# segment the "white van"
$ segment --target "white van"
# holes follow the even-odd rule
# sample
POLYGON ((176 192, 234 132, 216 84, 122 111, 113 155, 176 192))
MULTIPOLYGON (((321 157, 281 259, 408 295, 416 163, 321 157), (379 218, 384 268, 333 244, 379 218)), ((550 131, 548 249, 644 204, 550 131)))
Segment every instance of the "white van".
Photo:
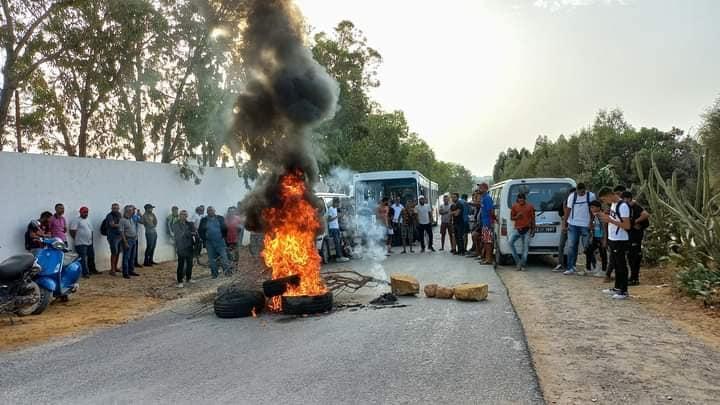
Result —
POLYGON ((575 181, 569 178, 531 178, 529 179, 511 179, 493 185, 489 190, 490 194, 493 199, 497 221, 495 225, 495 238, 496 264, 500 265, 512 263, 510 241, 514 227, 511 218, 511 208, 520 192, 524 192, 527 197, 527 201, 534 206, 536 213, 536 234, 530 241, 528 255, 550 255, 557 254, 561 233, 561 212, 570 190, 576 186, 575 181))

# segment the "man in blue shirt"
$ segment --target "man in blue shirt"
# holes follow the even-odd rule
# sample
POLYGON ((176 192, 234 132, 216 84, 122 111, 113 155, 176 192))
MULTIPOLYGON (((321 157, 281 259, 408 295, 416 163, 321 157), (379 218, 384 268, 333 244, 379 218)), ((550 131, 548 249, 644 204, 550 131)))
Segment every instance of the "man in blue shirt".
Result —
POLYGON ((207 207, 207 216, 200 221, 199 230, 199 236, 205 243, 208 254, 208 260, 211 272, 212 278, 218 278, 219 274, 217 264, 219 258, 225 274, 227 277, 233 273, 228 260, 225 240, 227 233, 227 228, 224 218, 216 214, 214 207, 207 207))

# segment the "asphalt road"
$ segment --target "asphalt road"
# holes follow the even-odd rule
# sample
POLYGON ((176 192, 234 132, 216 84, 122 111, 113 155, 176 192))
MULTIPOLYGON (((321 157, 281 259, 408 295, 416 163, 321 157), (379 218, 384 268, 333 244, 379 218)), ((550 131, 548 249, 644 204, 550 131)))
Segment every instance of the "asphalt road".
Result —
MULTIPOLYGON (((439 252, 431 254, 395 255, 384 263, 387 273, 404 272, 416 275, 422 284, 436 282, 449 285, 462 282, 487 282, 490 286, 489 301, 474 303, 420 298, 401 298, 406 308, 345 310, 318 317, 294 318, 266 314, 257 319, 222 320, 210 313, 192 317, 166 312, 78 340, 62 342, 0 356, 0 403, 71 403, 75 404, 142 403, 288 403, 297 404, 440 403, 543 403, 519 322, 499 279, 490 267, 477 265, 474 261, 439 252)), ((360 272, 367 268, 368 262, 354 261, 348 264, 360 272)))

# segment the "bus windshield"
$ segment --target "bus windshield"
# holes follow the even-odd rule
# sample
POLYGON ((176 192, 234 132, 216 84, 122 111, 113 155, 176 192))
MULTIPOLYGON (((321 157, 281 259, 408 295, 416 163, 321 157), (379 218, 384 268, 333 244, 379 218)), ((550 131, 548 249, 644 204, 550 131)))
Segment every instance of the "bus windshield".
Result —
POLYGON ((527 197, 527 201, 533 205, 537 211, 560 211, 572 185, 568 183, 528 183, 526 184, 515 184, 511 186, 509 190, 507 203, 509 208, 516 200, 517 196, 520 192, 524 192, 527 197))
POLYGON ((358 181, 355 185, 356 202, 358 207, 362 207, 367 206, 374 210, 382 198, 387 197, 392 200, 399 195, 403 203, 409 199, 417 199, 417 181, 413 178, 406 178, 404 179, 394 179, 374 180, 358 181))

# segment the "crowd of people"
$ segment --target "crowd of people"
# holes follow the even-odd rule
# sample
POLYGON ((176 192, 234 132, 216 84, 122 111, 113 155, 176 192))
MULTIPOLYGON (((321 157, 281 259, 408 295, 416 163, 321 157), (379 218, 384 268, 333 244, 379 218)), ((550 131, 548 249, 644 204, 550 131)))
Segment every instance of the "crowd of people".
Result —
MULTIPOLYGON (((219 265, 227 277, 234 272, 227 252, 234 252, 242 243, 244 232, 244 221, 238 204, 228 209, 225 217, 216 214, 215 207, 199 205, 191 217, 186 210, 173 206, 165 221, 165 228, 170 241, 174 246, 177 257, 177 287, 182 288, 185 283, 194 283, 192 276, 193 261, 199 259, 203 247, 207 249, 210 270, 212 278, 219 278, 219 265)), ((159 220, 154 212, 155 206, 149 203, 144 205, 142 211, 130 203, 121 208, 120 203, 114 203, 97 230, 106 238, 110 252, 110 275, 115 276, 120 272, 125 280, 140 276, 138 268, 155 266, 155 252, 157 245, 159 220), (144 232, 146 244, 142 264, 139 260, 139 235, 144 232)), ((46 211, 41 213, 39 219, 30 220, 25 233, 25 248, 33 253, 44 247, 44 240, 50 238, 64 242, 69 247, 68 234, 72 241, 72 247, 81 258, 82 276, 89 279, 93 274, 100 274, 95 264, 95 254, 94 237, 96 229, 88 218, 90 210, 84 206, 79 209, 78 216, 66 221, 64 204, 57 203, 54 208, 56 213, 46 211)))
MULTIPOLYGON (((581 183, 571 189, 560 205, 559 211, 561 226, 557 266, 552 270, 567 275, 589 275, 604 276, 606 282, 612 282, 614 273, 614 287, 604 290, 615 299, 627 299, 629 286, 638 285, 642 255, 642 244, 645 230, 649 225, 649 214, 634 198, 633 194, 623 186, 602 189, 596 194, 588 190, 585 184, 581 183), (577 263, 580 252, 585 254, 585 270, 578 270, 577 263)), ((443 202, 437 207, 440 218, 440 251, 445 250, 447 235, 451 253, 478 260, 482 264, 493 264, 495 255, 494 244, 495 205, 488 191, 488 184, 478 184, 469 201, 467 195, 452 193, 443 196, 443 202)), ((413 248, 416 238, 420 241, 421 252, 433 251, 433 212, 424 196, 419 196, 417 204, 411 197, 402 202, 401 197, 396 196, 392 199, 387 197, 382 199, 376 210, 377 221, 385 227, 387 236, 386 243, 388 256, 393 253, 394 242, 399 234, 403 253, 414 253, 413 248)), ((526 267, 530 243, 536 232, 536 211, 524 193, 519 192, 509 214, 513 227, 509 234, 511 252, 517 270, 522 271, 526 267)))
MULTIPOLYGON (((482 182, 474 191, 470 200, 466 194, 453 193, 443 196, 443 202, 438 208, 440 227, 440 251, 444 251, 448 242, 452 254, 478 258, 485 265, 493 262, 493 239, 494 203, 488 192, 489 188, 488 184, 482 182)), ((388 255, 393 254, 393 241, 399 234, 403 249, 401 253, 414 253, 413 247, 417 238, 420 243, 421 252, 435 252, 433 245, 434 238, 432 225, 435 221, 433 210, 425 197, 420 195, 417 202, 411 197, 404 201, 397 195, 392 202, 387 197, 382 199, 376 211, 377 221, 385 227, 387 236, 386 242, 388 255)))

